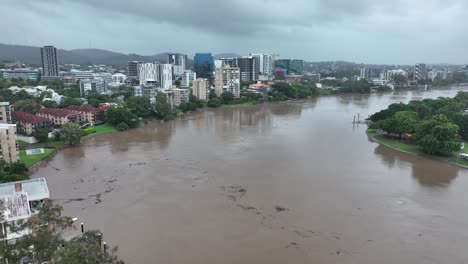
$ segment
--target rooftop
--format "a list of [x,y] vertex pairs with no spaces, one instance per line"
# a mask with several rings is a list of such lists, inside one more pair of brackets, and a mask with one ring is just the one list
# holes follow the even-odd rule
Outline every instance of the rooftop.
[[38,111],[38,114],[48,114],[54,116],[62,117],[66,117],[72,115],[76,115],[77,113],[70,110],[55,108],[43,108]]
[[0,196],[12,195],[16,193],[15,183],[21,183],[22,191],[28,194],[29,200],[33,201],[46,199],[50,196],[48,187],[45,178],[36,178],[38,179],[33,179],[16,182],[12,182],[8,183],[0,184]]
[[13,119],[25,123],[35,124],[39,123],[48,122],[48,119],[46,118],[35,115],[29,113],[17,111],[13,111],[12,114]]
[[0,196],[0,200],[4,206],[3,216],[5,221],[9,222],[10,221],[14,221],[31,217],[31,212],[27,193],[23,192],[19,192],[12,194],[8,195]]
[[8,106],[11,104],[8,102],[0,102],[0,106]]
[[96,108],[91,106],[75,105],[70,105],[70,106],[65,109],[68,110],[81,112],[94,113],[102,112],[104,110]]

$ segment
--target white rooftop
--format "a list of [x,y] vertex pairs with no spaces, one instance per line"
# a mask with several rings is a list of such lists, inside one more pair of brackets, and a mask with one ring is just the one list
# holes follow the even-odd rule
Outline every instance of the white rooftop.
[[28,195],[24,192],[18,192],[13,194],[8,195],[0,196],[0,200],[4,207],[3,215],[4,221],[8,222],[22,219],[26,219],[31,216],[31,212],[29,204]]
[[45,178],[39,178],[37,179],[33,179],[16,182],[12,182],[8,183],[0,184],[0,196],[11,195],[16,193],[15,184],[17,183],[21,183],[23,192],[27,193],[30,201],[42,200],[50,197],[49,190]]

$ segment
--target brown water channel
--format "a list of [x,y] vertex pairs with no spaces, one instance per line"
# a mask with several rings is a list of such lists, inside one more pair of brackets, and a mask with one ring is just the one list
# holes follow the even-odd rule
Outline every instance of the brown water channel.
[[351,124],[354,115],[367,116],[393,103],[442,96],[453,97],[460,88],[443,90],[392,93],[377,95],[348,95],[323,97],[309,101],[260,105],[249,107],[208,110],[171,122],[149,124],[134,130],[88,139],[82,146],[61,150],[46,167],[39,170],[33,177],[47,177],[52,198],[64,206],[66,214],[77,218],[90,229],[102,229],[108,244],[119,246],[119,255],[128,263],[343,263],[375,264],[414,263],[468,263],[468,170],[399,152],[370,141],[365,134],[365,125],[355,126]]

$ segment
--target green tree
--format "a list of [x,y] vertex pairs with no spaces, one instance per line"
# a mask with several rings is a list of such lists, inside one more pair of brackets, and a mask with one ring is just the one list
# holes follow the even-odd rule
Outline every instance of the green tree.
[[218,98],[214,98],[209,100],[207,105],[209,106],[207,107],[211,107],[216,108],[221,106],[221,100]]
[[17,111],[25,112],[33,114],[35,114],[40,110],[41,106],[35,100],[27,99],[26,100],[22,100],[18,101],[14,104],[14,110]]
[[38,141],[42,143],[47,141],[48,140],[48,136],[49,132],[45,129],[41,128],[37,128],[33,135]]
[[70,145],[74,145],[80,143],[83,132],[80,128],[78,124],[72,123],[65,123],[61,128],[62,138],[65,143]]
[[223,92],[220,97],[221,97],[221,100],[223,104],[231,104],[234,100],[234,95],[230,92],[226,92],[228,91],[224,92]]
[[175,116],[172,110],[172,108],[169,102],[168,101],[166,94],[162,93],[157,93],[156,100],[155,111],[156,115],[159,119],[168,120],[172,119]]
[[138,124],[138,117],[131,113],[131,112],[128,108],[124,107],[111,107],[107,110],[106,115],[106,121],[110,124],[114,126],[116,126],[123,122],[123,123],[127,124],[128,127],[136,127]]
[[407,85],[408,83],[408,77],[402,74],[395,74],[393,77],[393,81],[395,85],[401,86],[402,85]]
[[82,101],[78,99],[67,97],[63,99],[60,105],[60,108],[65,108],[71,105],[81,105],[82,103]]
[[102,234],[98,231],[88,231],[82,235],[72,239],[62,247],[59,247],[54,256],[54,264],[80,264],[84,263],[91,264],[122,264],[125,263],[117,258],[116,254],[117,248],[115,247],[105,252],[104,251],[100,244],[102,240]]
[[459,149],[460,148],[460,144],[459,127],[456,125],[450,122],[448,118],[444,115],[436,115],[431,118],[422,122],[418,127],[416,131],[416,136],[418,144],[422,149],[425,152],[429,154],[439,154],[450,153]]
[[132,113],[139,117],[147,117],[151,116],[154,112],[149,98],[148,97],[138,96],[133,96],[129,98],[128,98],[126,102],[127,107],[129,108]]
[[403,134],[406,133],[414,133],[418,124],[418,114],[414,112],[408,111],[399,111],[401,112],[397,112],[393,118],[395,119],[395,126],[394,131],[398,134],[399,134],[401,140]]
[[58,108],[59,106],[55,101],[49,100],[47,100],[42,103],[44,107],[49,108]]
[[104,95],[99,93],[95,91],[90,91],[86,97],[88,101],[88,104],[92,105],[94,107],[99,107],[99,104],[102,103],[111,102],[113,101],[111,97],[108,95]]
[[43,263],[47,262],[56,263],[90,263],[94,264],[107,263],[112,264],[123,263],[116,258],[116,248],[104,252],[101,248],[98,241],[97,231],[90,231],[69,241],[63,239],[65,231],[72,229],[72,222],[71,218],[62,215],[62,207],[53,204],[49,202],[39,209],[39,214],[26,220],[21,220],[15,223],[5,223],[12,232],[23,232],[26,230],[34,230],[33,234],[27,234],[19,238],[13,243],[0,243],[0,263],[4,264],[9,263],[19,263],[23,257],[28,257],[35,260],[35,263]]

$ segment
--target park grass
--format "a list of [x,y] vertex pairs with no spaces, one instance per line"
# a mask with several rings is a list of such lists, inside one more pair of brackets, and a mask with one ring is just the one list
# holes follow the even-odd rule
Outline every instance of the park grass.
[[374,138],[379,141],[385,144],[393,147],[403,151],[412,153],[417,154],[422,154],[422,152],[419,146],[415,145],[408,144],[404,142],[397,139],[394,139],[388,138],[382,135],[375,135]]
[[28,168],[40,161],[45,159],[54,153],[57,150],[54,148],[44,148],[45,153],[41,154],[30,155],[26,155],[26,150],[20,150],[20,161],[25,164]]
[[90,134],[83,137],[81,138],[84,139],[100,135],[105,134],[113,133],[118,131],[116,128],[108,124],[100,124],[102,125],[97,125],[92,127],[96,132]]
[[459,158],[459,154],[468,154],[468,141],[462,141],[466,147],[450,154],[452,155],[445,156],[424,154],[419,146],[415,145],[408,144],[400,140],[396,139],[389,138],[382,135],[376,135],[375,130],[369,128],[366,132],[368,136],[374,139],[378,142],[391,147],[398,150],[418,155],[432,159],[444,162],[468,167],[468,161]]

